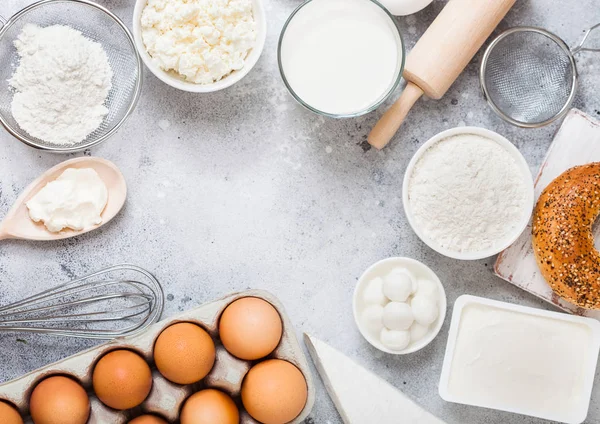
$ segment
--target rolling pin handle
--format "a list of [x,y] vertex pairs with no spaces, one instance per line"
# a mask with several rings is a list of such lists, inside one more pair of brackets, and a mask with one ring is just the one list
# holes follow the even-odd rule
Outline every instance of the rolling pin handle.
[[368,143],[372,146],[379,150],[384,148],[388,144],[404,121],[407,115],[414,104],[423,94],[423,90],[413,83],[409,82],[408,83],[399,99],[387,110],[377,123],[368,136]]

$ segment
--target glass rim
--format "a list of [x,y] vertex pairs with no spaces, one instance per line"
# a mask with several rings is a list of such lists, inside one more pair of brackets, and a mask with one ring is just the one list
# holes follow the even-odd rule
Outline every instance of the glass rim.
[[299,11],[314,0],[307,0],[294,9],[284,24],[279,37],[277,51],[277,58],[279,71],[285,86],[296,101],[310,111],[319,115],[334,118],[348,118],[361,116],[375,110],[384,103],[399,85],[402,78],[405,65],[406,55],[406,51],[405,44],[399,24],[393,15],[377,0],[366,0],[376,5],[387,15],[397,32],[399,40],[399,49],[401,53],[401,57],[397,72],[398,74],[387,91],[385,91],[381,98],[367,108],[355,112],[340,114],[325,112],[314,107],[305,102],[294,90],[287,79],[284,71],[281,56],[283,40],[288,26]]

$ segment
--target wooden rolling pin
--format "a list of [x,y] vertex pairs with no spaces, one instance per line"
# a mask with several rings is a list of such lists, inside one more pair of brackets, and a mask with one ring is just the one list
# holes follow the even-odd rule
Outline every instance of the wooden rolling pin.
[[403,75],[407,82],[407,86],[398,100],[381,118],[369,134],[368,142],[377,149],[385,147],[400,127],[411,108],[424,93],[430,98],[440,99],[456,79],[492,32],[514,4],[516,0],[450,0],[408,55]]

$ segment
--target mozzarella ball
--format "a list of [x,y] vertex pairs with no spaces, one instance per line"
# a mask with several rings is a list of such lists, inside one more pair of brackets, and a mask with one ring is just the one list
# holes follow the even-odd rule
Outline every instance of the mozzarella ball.
[[383,285],[383,292],[386,297],[392,301],[401,302],[405,302],[412,293],[413,289],[413,281],[410,275],[405,272],[391,272],[384,278]]
[[369,305],[363,312],[361,317],[362,323],[366,329],[370,332],[374,334],[378,334],[383,327],[383,316],[384,308],[380,305]]
[[387,279],[405,278],[407,276],[412,283],[411,295],[415,293],[417,289],[417,279],[413,273],[407,268],[398,267],[392,269],[384,278],[384,280]]
[[388,348],[395,351],[399,351],[405,349],[409,344],[411,340],[409,331],[401,330],[403,331],[390,330],[386,328],[382,328],[380,336],[380,340],[383,345]]
[[383,279],[379,277],[369,281],[363,293],[363,299],[366,304],[383,305],[385,304],[387,300],[383,292]]
[[383,309],[383,323],[385,327],[391,330],[405,330],[409,329],[413,322],[414,318],[411,308],[407,303],[395,302],[389,302]]
[[[438,315],[438,309],[435,301],[431,297],[417,294],[413,298],[411,302],[411,308],[414,315],[414,319],[420,324],[426,326],[430,325],[437,319]],[[385,312],[384,314],[384,325],[385,323]]]
[[438,288],[437,284],[433,281],[428,279],[418,279],[417,284],[417,288],[416,295],[424,295],[432,298],[437,300],[438,296]]
[[417,322],[415,322],[410,328],[410,337],[411,341],[415,342],[420,340],[428,333],[429,327],[427,326],[422,325]]

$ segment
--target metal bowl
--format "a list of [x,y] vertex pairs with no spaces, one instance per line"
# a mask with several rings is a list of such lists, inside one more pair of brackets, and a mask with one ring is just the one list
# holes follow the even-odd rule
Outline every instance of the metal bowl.
[[[0,18],[0,63],[4,65],[0,67],[0,121],[9,133],[22,142],[32,147],[50,152],[67,153],[83,150],[99,144],[114,134],[131,114],[135,107],[141,91],[142,75],[142,61],[136,49],[133,37],[128,29],[119,18],[104,7],[87,0],[42,0],[23,9],[7,20]],[[79,31],[86,37],[101,44],[106,53],[113,72],[112,87],[104,104],[109,111],[99,128],[87,136],[85,140],[73,145],[62,145],[52,144],[31,136],[18,125],[11,112],[11,104],[14,92],[7,83],[13,74],[19,61],[19,57],[13,43],[26,24],[34,24],[44,27],[52,25],[66,25]]]

